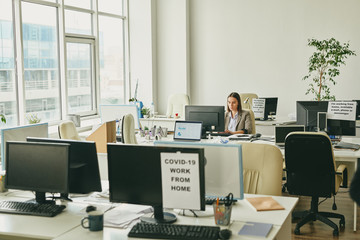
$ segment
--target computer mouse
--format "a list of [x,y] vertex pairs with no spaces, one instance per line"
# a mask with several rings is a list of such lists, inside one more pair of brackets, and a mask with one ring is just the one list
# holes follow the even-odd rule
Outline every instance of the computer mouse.
[[231,237],[232,233],[232,231],[228,229],[224,229],[220,231],[219,234],[219,238],[222,239],[229,239]]
[[90,205],[86,207],[86,211],[87,213],[93,211],[95,211],[97,208],[94,206]]

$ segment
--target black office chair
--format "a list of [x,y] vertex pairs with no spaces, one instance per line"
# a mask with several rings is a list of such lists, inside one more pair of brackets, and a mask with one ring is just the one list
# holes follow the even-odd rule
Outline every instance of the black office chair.
[[[345,219],[343,215],[335,213],[318,211],[319,197],[329,198],[335,195],[342,181],[344,172],[346,169],[345,165],[340,165],[337,171],[335,167],[332,145],[329,138],[325,133],[315,132],[293,132],[286,136],[285,145],[285,162],[286,166],[285,170],[287,174],[287,189],[289,193],[294,195],[311,196],[311,209],[304,212],[294,214],[303,217],[297,224],[294,231],[296,235],[300,235],[300,228],[305,224],[311,221],[319,220],[333,228],[333,235],[338,237],[339,233],[338,225],[327,218],[336,218],[340,219],[339,226],[345,227]],[[336,209],[335,202],[333,208]]]

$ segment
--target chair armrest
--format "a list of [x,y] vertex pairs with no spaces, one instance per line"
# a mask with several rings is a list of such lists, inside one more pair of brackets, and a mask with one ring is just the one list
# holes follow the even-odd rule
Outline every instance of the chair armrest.
[[346,165],[342,164],[340,164],[337,169],[336,171],[336,175],[341,175],[342,177],[342,183],[341,187],[342,187],[346,188],[348,184],[348,174]]

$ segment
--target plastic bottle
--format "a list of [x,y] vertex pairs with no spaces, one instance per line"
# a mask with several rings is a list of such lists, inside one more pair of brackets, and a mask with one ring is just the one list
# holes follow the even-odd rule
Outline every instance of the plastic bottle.
[[154,117],[154,104],[155,103],[151,102],[150,111],[150,117]]

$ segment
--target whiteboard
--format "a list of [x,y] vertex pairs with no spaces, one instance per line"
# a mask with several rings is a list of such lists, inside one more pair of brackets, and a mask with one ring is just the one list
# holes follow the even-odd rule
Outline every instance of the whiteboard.
[[1,132],[1,154],[2,166],[3,170],[5,169],[6,155],[6,142],[9,141],[26,141],[27,136],[28,137],[43,137],[48,138],[48,123],[41,123],[39,124],[35,124],[10,128],[2,129]]
[[199,148],[204,148],[205,158],[205,192],[206,196],[217,197],[226,197],[231,191],[236,199],[243,199],[244,195],[243,186],[243,177],[242,154],[241,144],[227,144],[209,143],[187,142],[156,141],[155,141],[154,144],[157,146],[169,146]]
[[100,111],[101,123],[104,123],[110,121],[117,120],[121,120],[125,114],[132,114],[135,120],[135,129],[139,129],[140,127],[139,115],[138,108],[135,104],[130,104],[128,105],[100,105]]

